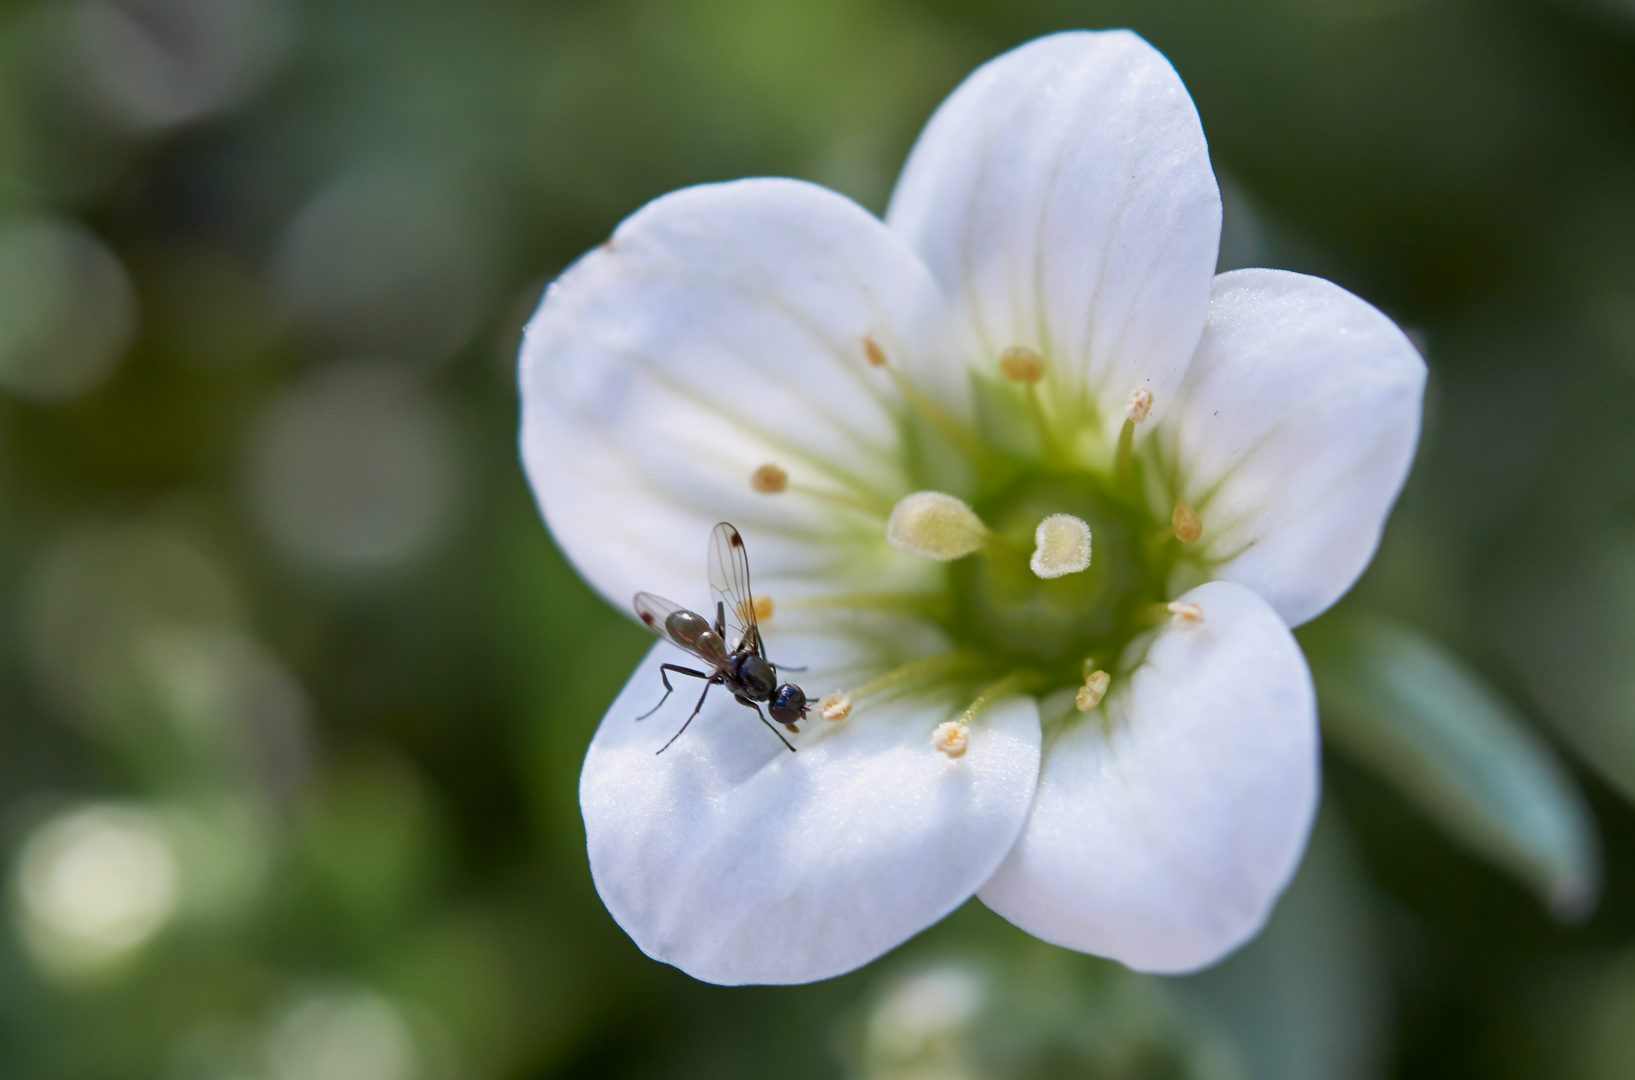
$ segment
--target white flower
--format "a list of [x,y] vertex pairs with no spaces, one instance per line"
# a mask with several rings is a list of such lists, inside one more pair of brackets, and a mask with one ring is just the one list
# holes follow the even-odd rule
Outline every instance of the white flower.
[[1367,564],[1416,446],[1425,367],[1406,337],[1369,305],[1321,279],[1262,269],[1215,275],[1221,208],[1200,121],[1166,60],[1130,32],[1061,34],[1030,43],[982,67],[939,109],[912,154],[883,223],[841,196],[802,182],[761,179],[681,190],[643,208],[553,285],[528,330],[522,358],[523,458],[548,524],[581,573],[616,605],[647,589],[707,611],[702,552],[714,522],[733,521],[745,536],[758,595],[773,602],[764,633],[772,660],[809,667],[796,677],[812,697],[841,690],[792,737],[795,755],[720,689],[679,742],[655,756],[697,699],[681,692],[650,721],[633,720],[659,699],[658,664],[684,657],[659,643],[609,711],[588,752],[580,787],[592,874],[609,911],[646,953],[719,983],[799,982],[840,974],[884,953],[975,895],[1033,935],[1149,971],[1180,972],[1211,963],[1256,933],[1301,857],[1319,793],[1318,731],[1309,673],[1288,628],[1333,604]]

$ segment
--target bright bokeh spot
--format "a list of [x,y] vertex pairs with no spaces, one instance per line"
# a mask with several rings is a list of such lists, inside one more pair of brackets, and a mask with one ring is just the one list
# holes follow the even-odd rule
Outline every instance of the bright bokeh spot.
[[252,508],[268,535],[293,558],[325,570],[373,571],[401,564],[426,551],[444,527],[451,508],[455,470],[453,441],[444,416],[406,372],[381,362],[357,362],[320,371],[276,398],[264,416],[252,448],[248,481]]
[[94,804],[61,813],[38,826],[25,843],[17,867],[17,900],[23,935],[41,966],[51,973],[70,975],[105,967],[131,953],[155,935],[174,916],[179,900],[178,864],[168,834],[155,816],[135,807]]
[[362,987],[313,993],[297,1001],[273,1023],[266,1041],[270,1080],[412,1080],[417,1074],[417,1050],[412,1032],[400,1012],[384,998]]
[[124,355],[134,326],[135,304],[132,286],[118,259],[99,239],[77,224],[38,216],[0,224],[0,386],[21,396],[43,401],[60,401],[87,393],[105,382]]

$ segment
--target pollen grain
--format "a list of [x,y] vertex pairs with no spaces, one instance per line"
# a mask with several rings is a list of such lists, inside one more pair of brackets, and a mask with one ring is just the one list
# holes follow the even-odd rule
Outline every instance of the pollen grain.
[[1032,384],[1041,381],[1045,372],[1045,362],[1037,352],[1024,346],[1011,346],[1003,351],[1000,358],[1001,373],[1009,380],[1018,383]]
[[753,490],[763,494],[778,494],[783,492],[789,487],[789,477],[787,472],[776,464],[768,463],[760,466],[753,473],[750,480]]
[[1166,606],[1166,610],[1173,616],[1176,626],[1182,629],[1192,629],[1203,624],[1205,618],[1203,606],[1195,602],[1170,601]]
[[1176,503],[1172,515],[1172,527],[1177,538],[1183,543],[1190,544],[1200,540],[1203,529],[1201,519],[1195,508],[1186,501]]
[[852,708],[851,698],[844,691],[836,691],[823,695],[818,702],[818,710],[821,717],[825,720],[831,722],[839,722],[846,719],[851,714]]
[[1145,387],[1139,387],[1131,393],[1125,411],[1126,419],[1138,424],[1146,420],[1150,412],[1153,402],[1153,393]]
[[1096,670],[1088,676],[1084,685],[1078,690],[1075,700],[1075,704],[1079,711],[1089,713],[1102,701],[1110,684],[1110,676],[1105,670]]
[[945,721],[937,726],[931,737],[932,745],[940,752],[952,759],[962,757],[968,749],[970,734],[968,725],[955,721]]

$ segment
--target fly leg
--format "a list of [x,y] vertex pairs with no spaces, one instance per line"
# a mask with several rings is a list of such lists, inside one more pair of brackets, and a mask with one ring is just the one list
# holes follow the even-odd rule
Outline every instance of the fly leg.
[[661,665],[661,679],[666,691],[659,703],[642,715],[637,717],[638,722],[651,716],[661,708],[674,689],[668,681],[666,672],[671,671],[703,679],[709,679],[710,676],[696,670],[673,664],[667,663]]
[[797,752],[795,749],[778,729],[772,725],[760,708],[756,703],[739,698],[740,701],[751,706],[757,713],[763,724],[777,736],[791,752]]
[[701,709],[709,690],[720,680],[716,677],[707,677],[707,682],[695,708],[686,721],[671,739],[655,753],[660,754],[678,739],[698,714]]

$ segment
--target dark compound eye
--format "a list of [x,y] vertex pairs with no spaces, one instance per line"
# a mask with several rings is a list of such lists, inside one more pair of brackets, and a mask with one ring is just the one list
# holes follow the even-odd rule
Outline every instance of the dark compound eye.
[[786,725],[793,725],[802,718],[807,702],[804,692],[797,686],[786,683],[779,687],[774,694],[769,711],[774,719]]

